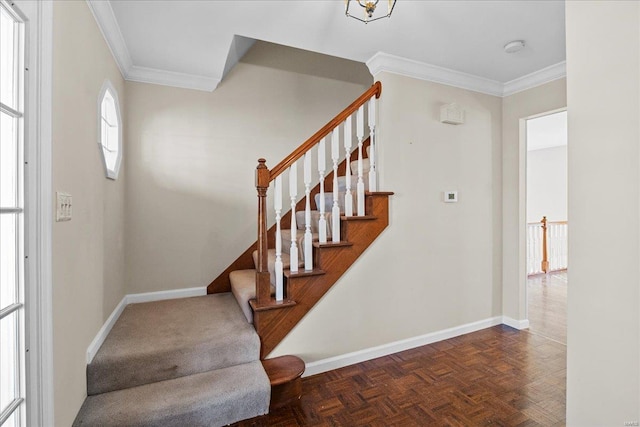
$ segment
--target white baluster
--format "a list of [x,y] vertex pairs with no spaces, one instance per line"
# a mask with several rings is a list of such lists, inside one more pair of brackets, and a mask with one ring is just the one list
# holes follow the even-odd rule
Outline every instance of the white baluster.
[[304,157],[304,180],[306,200],[305,209],[305,223],[304,246],[304,266],[305,270],[313,270],[313,241],[311,229],[311,213],[310,202],[311,180],[311,151],[308,151]]
[[338,129],[337,127],[333,130],[332,137],[332,151],[333,173],[334,177],[333,182],[333,196],[332,219],[332,242],[340,242],[340,211],[338,199],[338,172],[339,150],[339,138]]
[[358,149],[358,165],[357,163],[358,170],[357,193],[357,215],[361,216],[365,215],[364,188],[363,173],[363,155],[362,151],[363,149],[364,127],[364,108],[362,105],[357,112],[357,127]]
[[280,174],[275,180],[274,201],[276,228],[275,243],[276,255],[275,266],[274,264],[276,283],[276,301],[283,301],[283,273],[282,250],[281,220],[282,202],[282,180]]
[[318,146],[318,160],[319,182],[320,186],[319,211],[319,243],[327,243],[327,236],[325,212],[325,202],[324,179],[326,165],[325,164],[325,140],[323,137]]
[[558,228],[556,224],[551,224],[550,230],[550,245],[549,243],[550,249],[550,271],[553,271],[557,269],[559,263],[558,260],[558,252],[557,248],[558,240],[558,236],[557,234]]
[[370,99],[368,106],[368,121],[370,132],[370,136],[369,159],[370,163],[369,180],[369,191],[373,192],[377,190],[377,174],[375,158],[375,153],[376,149],[375,142],[376,109],[376,100],[375,96]]
[[295,213],[297,194],[297,163],[293,163],[289,169],[289,189],[291,204],[291,235],[290,258],[290,272],[298,272],[298,263],[297,230],[296,217]]
[[531,268],[532,262],[531,258],[532,254],[531,245],[532,244],[531,239],[531,227],[532,226],[528,225],[526,231],[526,260],[527,258],[526,264],[527,274],[531,274]]
[[568,233],[568,224],[564,224],[563,226],[562,241],[562,268],[568,268],[568,255],[567,251]]
[[350,159],[352,140],[352,117],[350,114],[346,120],[344,126],[344,135],[343,135],[346,158],[345,182],[346,184],[344,212],[345,216],[353,216],[353,198],[351,190],[351,174]]

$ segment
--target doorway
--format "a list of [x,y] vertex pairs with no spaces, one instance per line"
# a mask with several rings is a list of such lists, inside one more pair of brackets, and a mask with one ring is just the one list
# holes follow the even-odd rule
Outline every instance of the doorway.
[[568,233],[567,198],[567,111],[551,112],[528,118],[526,122],[526,214],[527,218],[526,233],[526,293],[527,315],[529,322],[529,331],[566,344],[566,307],[568,282],[567,269],[568,265],[567,240]]

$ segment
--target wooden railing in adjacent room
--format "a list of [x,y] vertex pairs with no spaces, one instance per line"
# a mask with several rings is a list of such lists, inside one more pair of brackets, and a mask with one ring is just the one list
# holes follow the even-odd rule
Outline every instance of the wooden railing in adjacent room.
[[568,265],[567,239],[568,235],[568,221],[550,221],[544,216],[540,222],[527,224],[527,275],[547,273],[553,271],[566,270]]
[[[311,216],[312,196],[312,183],[319,182],[319,220],[318,225],[319,243],[326,244],[329,237],[327,219],[331,220],[331,242],[338,244],[340,240],[340,221],[341,211],[348,216],[365,216],[365,189],[363,168],[364,158],[363,153],[365,138],[365,104],[368,110],[369,146],[369,170],[368,177],[369,191],[377,191],[377,176],[375,158],[376,101],[381,95],[382,87],[381,82],[377,82],[356,100],[273,168],[269,170],[264,159],[260,159],[256,172],[256,185],[258,196],[258,260],[256,272],[256,295],[255,308],[287,304],[283,283],[284,279],[282,256],[282,244],[290,244],[290,272],[295,274],[298,270],[297,226],[295,212],[298,196],[298,164],[302,163],[302,181],[304,185],[305,215],[303,247],[304,269],[307,274],[313,274],[313,248]],[[275,219],[275,257],[276,296],[272,298],[268,264],[267,194],[269,186],[273,187]],[[343,195],[339,192],[338,177],[340,160],[351,158],[353,119],[354,113],[357,144],[357,181],[354,200],[351,189],[350,161],[346,161],[345,181],[346,189]],[[290,242],[283,242],[281,226],[282,219],[283,175],[288,170],[289,197],[292,211],[290,222],[291,237]],[[332,166],[333,177],[332,194],[333,203],[329,213],[325,208],[325,172],[328,166]],[[316,150],[317,168],[312,167],[312,152]],[[327,145],[330,146],[331,165],[327,165]],[[340,126],[343,130],[342,145],[340,139]],[[343,210],[339,207],[343,201]]]

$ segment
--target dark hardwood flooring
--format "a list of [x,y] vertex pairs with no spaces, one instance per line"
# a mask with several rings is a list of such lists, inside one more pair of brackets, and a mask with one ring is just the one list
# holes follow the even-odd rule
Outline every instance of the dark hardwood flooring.
[[303,379],[303,394],[299,404],[273,411],[267,415],[238,423],[234,426],[521,426],[562,426],[565,422],[566,346],[541,335],[520,331],[501,325],[451,339],[368,361]]
[[563,271],[542,275],[530,276],[527,281],[527,291],[528,317],[530,324],[529,331],[566,344],[567,340],[567,325],[566,318],[567,296],[567,272]]

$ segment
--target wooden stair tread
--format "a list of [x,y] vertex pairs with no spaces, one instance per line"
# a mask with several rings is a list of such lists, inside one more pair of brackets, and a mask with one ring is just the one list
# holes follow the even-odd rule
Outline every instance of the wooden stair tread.
[[326,274],[327,273],[323,270],[319,269],[314,269],[309,271],[302,269],[304,270],[300,270],[297,272],[285,271],[284,274],[285,277],[290,278],[302,277],[317,276]]
[[378,219],[378,217],[374,215],[366,215],[362,216],[341,216],[340,219],[344,221],[349,221],[368,220],[374,220]]
[[273,298],[266,304],[258,305],[256,299],[252,299],[248,302],[254,312],[270,310],[295,306],[296,302],[292,300],[286,299],[282,301],[277,301]]
[[338,247],[344,247],[353,246],[353,242],[344,241],[340,241],[338,242],[331,242],[323,243],[315,242],[314,241],[313,246],[317,248]]
[[365,196],[390,196],[395,194],[394,192],[382,191],[373,191],[375,192],[366,191],[365,194]]
[[272,386],[283,384],[291,381],[302,376],[305,370],[305,364],[303,360],[295,356],[287,355],[261,361]]

